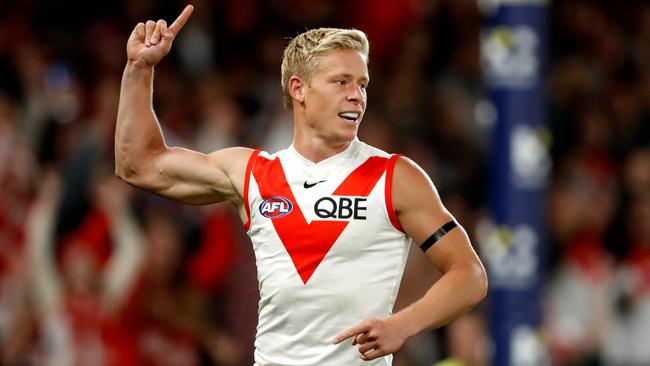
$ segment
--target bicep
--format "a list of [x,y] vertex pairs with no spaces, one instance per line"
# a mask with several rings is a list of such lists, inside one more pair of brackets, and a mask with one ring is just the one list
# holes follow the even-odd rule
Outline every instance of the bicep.
[[[393,202],[399,222],[406,234],[414,240],[416,244],[420,245],[445,224],[455,219],[444,206],[434,185],[426,173],[413,162],[405,158],[400,158],[396,164],[393,180]],[[444,273],[450,269],[453,265],[465,263],[477,263],[478,259],[472,247],[466,231],[459,225],[440,238],[426,253],[429,258],[438,269]]]
[[146,174],[146,178],[140,187],[162,196],[186,203],[193,204],[207,204],[225,201],[234,202],[240,200],[246,164],[253,150],[245,148],[232,148],[220,150],[210,154],[206,154],[178,147],[167,149],[156,156],[151,167],[151,171]]

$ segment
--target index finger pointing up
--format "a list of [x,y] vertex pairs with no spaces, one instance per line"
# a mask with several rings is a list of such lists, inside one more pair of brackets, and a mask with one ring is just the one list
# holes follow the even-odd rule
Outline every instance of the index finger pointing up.
[[187,5],[181,13],[168,29],[172,32],[174,36],[181,30],[192,13],[193,11],[193,6],[191,5]]

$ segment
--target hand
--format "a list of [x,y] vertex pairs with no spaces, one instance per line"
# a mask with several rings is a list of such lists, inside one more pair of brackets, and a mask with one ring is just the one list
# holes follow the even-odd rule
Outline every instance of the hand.
[[158,63],[170,50],[172,42],[185,24],[193,11],[193,5],[187,5],[172,25],[168,29],[166,21],[161,19],[156,22],[150,20],[145,23],[138,23],[134,29],[127,42],[127,54],[128,62],[151,67]]
[[361,359],[367,361],[393,353],[400,349],[407,337],[402,330],[402,327],[397,324],[394,318],[387,318],[383,319],[369,319],[342,332],[333,339],[333,343],[337,344],[353,336],[352,344],[353,346],[358,344],[361,355]]

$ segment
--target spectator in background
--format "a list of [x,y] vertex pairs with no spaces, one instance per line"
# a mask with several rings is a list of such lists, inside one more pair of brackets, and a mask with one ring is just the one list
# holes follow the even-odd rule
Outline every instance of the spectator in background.
[[650,327],[650,151],[646,148],[634,150],[629,154],[623,165],[624,196],[625,200],[622,210],[620,224],[623,230],[618,239],[623,251],[622,258],[618,264],[613,279],[613,286],[610,296],[612,301],[608,327],[603,348],[604,360],[607,365],[650,365],[650,350],[647,346],[647,338]]
[[[140,230],[128,210],[127,189],[110,175],[99,175],[94,186],[96,190],[94,202],[98,211],[92,211],[78,229],[62,238],[58,254],[56,244],[59,238],[55,236],[56,211],[59,202],[60,190],[57,176],[50,172],[44,177],[40,193],[33,208],[28,225],[28,249],[30,262],[31,284],[34,294],[36,313],[44,343],[43,358],[48,365],[137,365],[139,361],[134,353],[119,348],[130,343],[121,339],[130,336],[126,329],[121,329],[115,322],[133,286],[143,260],[143,242]],[[112,249],[107,247],[107,240],[113,243]]]
[[603,178],[579,164],[578,160],[572,159],[560,168],[561,173],[557,176],[550,192],[548,215],[551,232],[558,243],[557,264],[548,282],[545,311],[545,324],[553,363],[559,365],[582,365],[600,359],[600,351],[603,346],[609,312],[609,300],[613,267],[613,259],[606,247],[606,233],[614,211],[616,197],[612,179]]
[[28,295],[28,284],[27,277],[29,269],[25,262],[25,229],[24,224],[29,212],[29,207],[33,198],[35,177],[38,173],[34,155],[19,128],[19,104],[0,90],[0,189],[2,193],[0,200],[0,364],[14,365],[26,353],[33,335],[34,320],[30,311]]
[[643,323],[643,299],[643,290],[634,284],[643,262],[637,239],[631,236],[630,227],[635,207],[645,205],[641,195],[631,193],[648,190],[640,183],[630,184],[629,176],[637,176],[649,186],[647,178],[648,162],[638,165],[638,151],[647,150],[649,140],[645,86],[648,72],[647,41],[647,18],[650,11],[648,4],[632,1],[613,3],[572,1],[553,3],[551,7],[551,43],[552,50],[549,98],[555,167],[547,214],[550,231],[556,245],[552,256],[546,301],[545,316],[552,359],[556,365],[581,365],[601,362],[614,365],[647,364],[647,359],[643,360],[635,343],[640,335],[631,323]]
[[[125,323],[129,324],[140,359],[144,364],[173,366],[200,365],[204,358],[212,364],[221,365],[240,365],[243,356],[242,345],[219,324],[220,320],[211,313],[214,308],[210,295],[225,280],[224,275],[233,259],[234,240],[228,237],[228,229],[222,230],[217,237],[211,236],[210,231],[224,228],[208,221],[201,232],[209,238],[210,242],[203,242],[197,253],[190,256],[183,242],[182,226],[172,220],[169,212],[150,204],[145,210],[146,221],[144,227],[148,255],[143,266],[141,273],[123,316]],[[228,216],[214,212],[215,216],[227,222]]]

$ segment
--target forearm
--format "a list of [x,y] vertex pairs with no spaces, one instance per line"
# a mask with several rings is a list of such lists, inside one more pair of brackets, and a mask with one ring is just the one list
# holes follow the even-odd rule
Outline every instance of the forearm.
[[106,270],[105,277],[105,288],[104,297],[105,305],[109,311],[118,310],[128,296],[135,281],[143,261],[144,249],[142,246],[144,241],[142,233],[135,219],[125,206],[117,212],[113,213],[111,220],[111,236],[115,245],[111,258]]
[[152,104],[153,82],[153,66],[141,66],[134,62],[128,62],[123,73],[117,119],[117,123],[115,135],[115,153],[116,175],[128,181],[142,174],[153,161],[153,156],[166,148],[161,129],[153,110]]
[[410,337],[428,329],[434,329],[450,323],[463,314],[471,309],[485,297],[487,286],[487,279],[481,265],[468,265],[450,269],[432,286],[422,298],[393,316],[406,336]]
[[33,208],[27,223],[27,240],[31,279],[38,301],[40,312],[47,312],[58,306],[59,300],[60,286],[59,277],[55,266],[55,262],[53,250],[54,212],[55,208],[52,202],[45,202],[39,201]]

